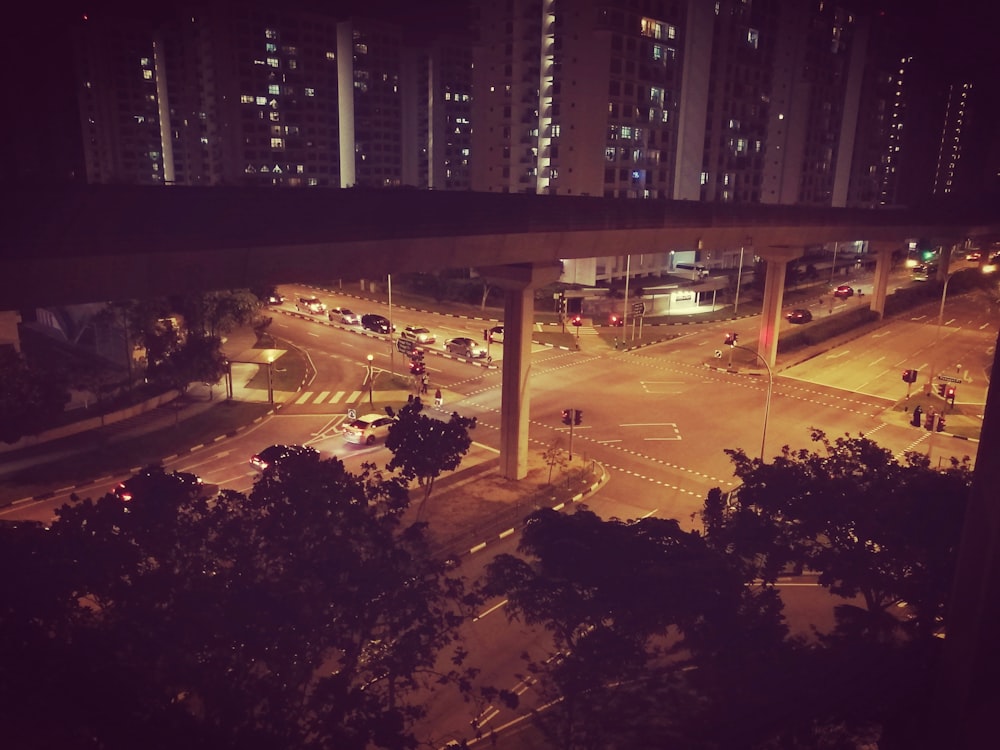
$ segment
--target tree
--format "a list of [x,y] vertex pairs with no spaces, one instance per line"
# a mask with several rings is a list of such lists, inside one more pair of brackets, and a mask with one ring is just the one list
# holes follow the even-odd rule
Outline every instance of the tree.
[[466,418],[453,411],[449,421],[445,422],[422,414],[423,405],[419,397],[414,397],[399,409],[398,414],[386,409],[396,420],[390,427],[385,443],[386,447],[394,455],[386,467],[391,471],[399,469],[402,477],[407,481],[417,480],[418,484],[423,490],[423,496],[417,510],[418,518],[432,491],[435,480],[442,472],[456,470],[473,442],[468,432],[476,426],[476,418]]
[[[739,450],[727,450],[742,483],[727,506],[716,492],[708,498],[702,517],[710,544],[740,559],[745,579],[773,583],[784,570],[809,568],[820,572],[819,582],[844,598],[863,597],[863,613],[852,607],[841,607],[842,626],[876,638],[890,638],[899,628],[929,636],[939,627],[947,598],[971,476],[966,462],[956,462],[946,471],[931,470],[926,457],[910,453],[903,465],[869,438],[844,436],[831,442],[821,430],[812,430],[812,440],[823,446],[821,451],[783,449],[770,465]],[[905,625],[893,614],[904,601],[912,618]]]
[[[457,627],[472,600],[427,550],[423,525],[405,526],[399,520],[409,501],[405,483],[368,467],[355,476],[338,460],[302,454],[264,472],[248,496],[228,490],[211,499],[175,491],[178,485],[152,481],[128,504],[109,495],[62,508],[49,531],[24,530],[23,543],[5,544],[2,552],[11,569],[44,571],[48,585],[33,585],[33,595],[5,601],[0,633],[17,637],[0,645],[8,659],[0,676],[0,695],[18,694],[19,715],[3,714],[6,738],[30,738],[11,747],[206,748],[268,747],[365,749],[414,747],[411,723],[423,713],[424,691],[441,682],[467,680],[457,648],[451,671],[441,674],[435,666],[442,651],[455,643]],[[65,676],[74,681],[47,695],[41,692]],[[14,643],[28,644],[16,654]]]
[[549,468],[547,483],[551,485],[551,476],[553,468],[558,467],[563,471],[568,464],[568,456],[565,450],[558,441],[554,441],[542,454],[543,459]]
[[70,398],[68,391],[55,373],[34,369],[12,348],[0,346],[0,439],[7,443],[14,443],[25,435],[34,434],[48,427],[53,419],[62,413]]
[[[201,333],[213,337],[227,333],[238,326],[250,324],[262,308],[262,300],[266,300],[267,296],[261,297],[247,289],[192,293],[174,300],[173,306],[183,316],[188,331]],[[275,291],[272,286],[268,293]]]
[[192,333],[186,336],[184,343],[159,362],[150,368],[150,378],[155,381],[175,388],[183,393],[192,382],[204,382],[213,384],[219,381],[226,372],[226,360],[221,348],[221,340],[213,336]]
[[[585,508],[567,516],[546,508],[529,515],[518,551],[532,557],[530,561],[510,555],[499,555],[487,566],[483,595],[505,597],[508,617],[543,626],[552,636],[554,653],[528,662],[548,698],[557,701],[542,720],[558,747],[598,746],[610,727],[629,723],[613,713],[625,710],[625,696],[663,689],[676,682],[682,666],[745,647],[759,636],[779,642],[784,633],[775,610],[744,587],[737,569],[731,568],[725,557],[708,547],[697,533],[682,531],[676,521],[651,518],[630,522],[604,521]],[[592,745],[581,745],[584,736]]]

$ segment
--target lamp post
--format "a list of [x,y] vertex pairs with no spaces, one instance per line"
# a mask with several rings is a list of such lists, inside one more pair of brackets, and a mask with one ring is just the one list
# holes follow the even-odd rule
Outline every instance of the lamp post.
[[373,363],[374,357],[371,353],[367,355],[368,371],[369,393],[369,399],[370,407],[373,407],[373,386],[374,376]]
[[[764,365],[768,375],[768,379],[762,431],[760,458],[762,463],[764,460],[765,452],[766,436],[773,383],[773,374],[771,369],[766,360],[758,353],[754,350],[734,344],[730,344],[732,350],[738,348],[754,355]],[[731,351],[729,368],[732,368]]]
[[[952,278],[963,271],[972,270],[968,268],[962,268],[951,272],[947,275],[944,281],[939,309],[938,321],[935,329],[935,333],[933,349],[929,370],[929,377],[927,385],[929,390],[933,390],[933,385],[937,360],[937,348],[944,320],[943,319],[948,288],[949,283]],[[979,269],[983,273],[989,273],[994,269],[988,265]]]

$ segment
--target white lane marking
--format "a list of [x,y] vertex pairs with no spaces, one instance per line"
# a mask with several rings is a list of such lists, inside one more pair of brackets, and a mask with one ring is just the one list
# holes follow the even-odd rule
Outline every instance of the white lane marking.
[[312,396],[313,392],[309,391],[305,391],[295,402],[297,404],[303,404],[307,402]]
[[330,392],[328,391],[322,391],[316,398],[313,403],[316,404],[321,404],[329,396]]

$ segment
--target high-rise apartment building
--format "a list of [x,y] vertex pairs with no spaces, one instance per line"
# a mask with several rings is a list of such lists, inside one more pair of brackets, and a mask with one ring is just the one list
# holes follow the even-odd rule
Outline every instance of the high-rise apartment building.
[[468,47],[444,42],[430,44],[406,38],[401,27],[390,22],[284,9],[251,2],[237,5],[211,3],[198,10],[163,14],[155,22],[92,18],[81,23],[77,34],[79,95],[88,180],[92,183],[365,187],[411,186],[467,189],[468,183],[471,89]]

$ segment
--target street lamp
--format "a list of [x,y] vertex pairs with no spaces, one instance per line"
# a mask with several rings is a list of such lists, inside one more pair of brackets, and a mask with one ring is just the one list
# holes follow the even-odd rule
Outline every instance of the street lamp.
[[[948,274],[944,281],[939,309],[938,321],[935,330],[934,344],[932,349],[933,353],[929,369],[929,374],[928,385],[932,390],[935,374],[935,366],[937,363],[937,348],[943,323],[944,312],[949,282],[956,275],[961,272],[971,270],[968,268],[962,268],[954,270]],[[984,266],[979,269],[982,273],[987,274],[992,272],[994,268],[990,266]]]
[[370,407],[373,407],[373,386],[374,376],[373,363],[374,357],[371,353],[367,355],[368,371],[369,393],[369,399]]
[[[760,458],[763,463],[765,454],[766,435],[773,384],[773,374],[771,369],[766,360],[755,350],[740,346],[735,343],[735,337],[732,341],[726,340],[731,349],[739,349],[751,353],[764,365],[768,375],[768,379],[762,431]],[[729,368],[732,368],[731,354]]]

